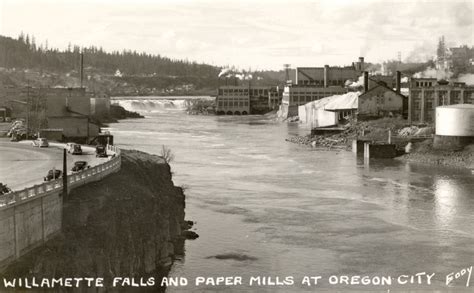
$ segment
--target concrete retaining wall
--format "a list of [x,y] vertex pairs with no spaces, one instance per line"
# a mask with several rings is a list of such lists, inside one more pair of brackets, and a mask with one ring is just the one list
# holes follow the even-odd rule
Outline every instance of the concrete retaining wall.
[[449,150],[458,150],[462,149],[466,146],[474,143],[474,135],[473,137],[465,136],[451,136],[435,135],[433,143],[433,147],[436,149]]
[[[48,182],[18,191],[13,192],[6,194],[0,196],[0,270],[4,269],[9,264],[36,247],[42,244],[61,231],[62,223],[63,201],[62,194],[63,190],[62,181],[62,177],[57,180]],[[76,187],[81,186],[94,181],[98,181],[112,173],[119,171],[121,166],[121,161],[120,150],[113,146],[107,146],[108,151],[114,154],[112,158],[102,164],[98,165],[77,173],[68,175],[68,191]]]
[[367,143],[367,141],[364,145],[364,157],[367,158],[392,158],[396,157],[397,153],[396,150],[396,146],[393,144],[377,144]]

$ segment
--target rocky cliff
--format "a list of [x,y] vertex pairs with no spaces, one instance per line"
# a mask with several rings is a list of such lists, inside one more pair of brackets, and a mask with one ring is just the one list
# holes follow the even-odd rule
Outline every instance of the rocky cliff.
[[108,177],[99,182],[92,183],[72,191],[64,201],[62,233],[34,251],[15,264],[11,265],[3,275],[5,277],[49,278],[68,277],[104,277],[105,283],[117,276],[126,277],[147,278],[151,276],[156,278],[155,293],[161,276],[166,275],[174,256],[183,253],[183,231],[187,225],[184,219],[185,198],[181,188],[174,186],[169,165],[160,157],[136,151],[123,151],[122,168],[119,172]]

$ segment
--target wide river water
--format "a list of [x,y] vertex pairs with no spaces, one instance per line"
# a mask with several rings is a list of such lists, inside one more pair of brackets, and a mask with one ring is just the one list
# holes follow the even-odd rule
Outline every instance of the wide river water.
[[[310,131],[298,125],[276,122],[263,116],[192,116],[184,113],[182,101],[162,101],[150,99],[118,102],[130,110],[140,110],[147,118],[123,120],[109,126],[118,146],[159,154],[163,145],[168,146],[176,156],[171,164],[175,184],[186,187],[186,219],[196,221],[194,229],[201,237],[185,243],[185,256],[174,263],[169,277],[186,277],[189,282],[187,286],[169,287],[167,292],[195,291],[278,292],[313,291],[317,289],[340,290],[348,289],[394,291],[413,289],[434,290],[470,290],[474,284],[474,275],[470,280],[470,288],[466,288],[468,272],[446,286],[446,276],[474,265],[474,176],[470,171],[404,163],[394,160],[373,160],[368,163],[356,158],[351,152],[318,150],[286,142],[285,138]],[[242,285],[230,286],[194,285],[197,276],[211,277],[226,276],[242,276]],[[249,285],[250,277],[270,277],[273,282],[292,276],[294,284],[257,286],[256,281]],[[371,285],[344,285],[344,276],[370,276]],[[305,276],[321,276],[316,287],[301,284]],[[392,285],[375,285],[381,277],[390,278]],[[435,274],[429,284],[425,274]],[[418,273],[420,277],[410,278]]]

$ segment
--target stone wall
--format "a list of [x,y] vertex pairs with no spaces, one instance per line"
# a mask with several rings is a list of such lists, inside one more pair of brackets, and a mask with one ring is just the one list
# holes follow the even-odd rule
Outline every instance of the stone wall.
[[106,281],[118,276],[136,277],[159,276],[166,273],[175,255],[183,253],[183,244],[182,231],[185,226],[184,215],[185,199],[181,188],[174,186],[169,165],[160,157],[136,151],[122,151],[122,169],[112,176],[108,176],[101,181],[88,184],[74,189],[64,201],[63,228],[59,236],[52,239],[17,263],[9,267],[3,274],[8,277],[48,278],[66,276],[88,276],[103,277]]

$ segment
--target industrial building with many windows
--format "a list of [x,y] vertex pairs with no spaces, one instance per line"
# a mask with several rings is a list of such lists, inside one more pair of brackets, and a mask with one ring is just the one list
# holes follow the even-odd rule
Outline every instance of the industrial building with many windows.
[[250,104],[249,87],[241,86],[221,86],[218,90],[218,95],[216,99],[216,114],[221,115],[225,114],[228,115],[245,115],[249,114],[250,110]]
[[231,86],[228,85],[224,86],[219,86],[218,93],[216,100],[216,113],[219,115],[237,115],[258,114],[262,114],[272,110],[280,104],[281,96],[278,87],[254,86],[249,85]]
[[408,111],[408,118],[410,122],[420,123],[431,122],[435,121],[435,108],[439,106],[459,104],[474,104],[474,87],[468,86],[464,83],[449,82],[442,80],[438,81],[434,78],[412,78],[410,81]]

